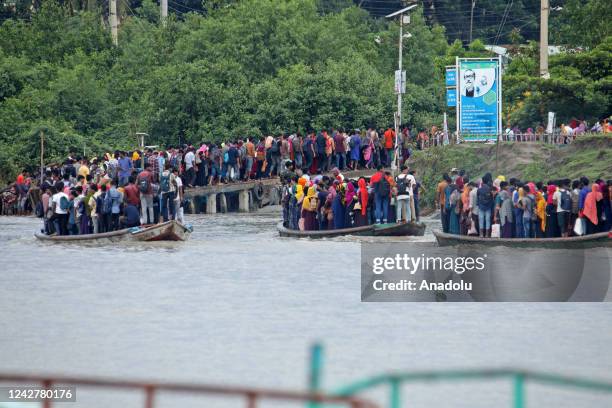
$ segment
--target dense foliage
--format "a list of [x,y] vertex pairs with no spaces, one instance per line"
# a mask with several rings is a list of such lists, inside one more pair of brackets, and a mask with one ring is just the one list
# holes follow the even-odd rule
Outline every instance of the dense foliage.
[[[397,66],[397,24],[373,16],[349,0],[228,0],[182,1],[187,8],[173,9],[166,25],[160,24],[158,5],[151,0],[118,1],[120,18],[119,47],[113,47],[106,22],[107,1],[18,1],[11,10],[2,9],[0,32],[0,178],[12,177],[19,168],[38,163],[40,134],[45,134],[47,158],[57,160],[71,150],[91,155],[113,147],[131,148],[136,145],[135,132],[144,131],[150,135],[146,143],[165,145],[267,133],[337,127],[386,126],[392,122],[395,100],[392,75]],[[549,110],[557,111],[562,120],[575,116],[592,120],[610,112],[610,64],[611,38],[578,33],[571,38],[572,45],[584,41],[587,51],[577,54],[565,54],[551,59],[551,81],[537,79],[538,61],[535,45],[516,46],[504,80],[505,114],[510,122],[529,127],[541,121]],[[403,111],[405,122],[420,128],[440,123],[444,105],[443,66],[454,63],[455,56],[490,56],[479,39],[465,49],[460,40],[448,45],[445,28],[428,12],[423,16],[421,6],[414,14],[409,29],[412,37],[404,42],[404,64],[408,79]],[[607,12],[596,7],[600,0],[587,0],[594,12]],[[564,21],[568,24],[588,17],[580,14]]]

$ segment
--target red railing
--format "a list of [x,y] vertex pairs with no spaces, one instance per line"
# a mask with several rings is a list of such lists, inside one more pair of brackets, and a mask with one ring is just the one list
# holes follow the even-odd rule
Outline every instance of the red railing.
[[[0,373],[0,382],[13,383],[41,384],[46,389],[59,385],[64,385],[90,387],[141,390],[145,395],[144,408],[155,408],[155,393],[162,391],[178,393],[205,394],[232,397],[245,397],[246,408],[256,408],[257,401],[265,399],[269,400],[286,401],[341,404],[351,408],[379,408],[376,404],[360,398],[349,396],[334,396],[316,393],[258,388],[178,383],[170,383],[93,378],[77,377],[4,374]],[[42,408],[52,408],[52,400],[42,400]]]

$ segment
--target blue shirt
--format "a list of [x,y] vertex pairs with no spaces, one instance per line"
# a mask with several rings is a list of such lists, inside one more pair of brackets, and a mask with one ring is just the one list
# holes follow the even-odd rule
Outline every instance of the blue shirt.
[[131,170],[133,167],[132,162],[130,158],[123,156],[125,157],[122,157],[118,160],[120,169],[119,175],[122,177],[128,176],[131,174]]
[[120,212],[121,197],[121,193],[113,186],[109,191],[108,193],[112,202],[112,206],[111,213],[114,214],[119,214]]
[[589,186],[584,186],[580,192],[579,197],[579,210],[583,210],[584,208],[584,204],[586,197],[591,190],[590,191]]

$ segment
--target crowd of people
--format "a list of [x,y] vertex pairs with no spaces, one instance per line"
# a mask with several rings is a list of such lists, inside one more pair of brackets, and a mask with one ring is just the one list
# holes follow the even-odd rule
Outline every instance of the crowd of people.
[[[351,179],[344,176],[339,168],[332,169],[331,176],[321,175],[311,176],[294,167],[294,163],[288,161],[287,170],[281,177],[283,185],[281,202],[283,209],[283,225],[287,228],[304,231],[341,229],[392,222],[407,222],[419,220],[419,196],[425,191],[415,177],[416,171],[402,165],[400,175],[394,177],[379,164],[375,173],[367,182],[365,178]],[[390,211],[393,205],[396,211]]]
[[515,125],[508,124],[503,133],[501,139],[502,141],[517,142],[543,142],[557,144],[570,144],[579,137],[588,133],[594,134],[601,133],[609,134],[612,133],[612,124],[607,117],[590,126],[585,120],[573,119],[566,123],[561,123],[552,134],[548,134],[543,124],[533,128],[521,129]]
[[513,178],[506,180],[503,175],[493,179],[490,173],[486,173],[480,180],[470,180],[464,171],[453,169],[450,174],[444,174],[436,190],[436,206],[440,209],[443,231],[452,234],[484,237],[519,238],[548,238],[576,236],[610,231],[612,224],[612,180],[605,181],[600,179],[591,182],[586,176],[576,180],[565,179],[549,181],[545,184],[541,182],[523,181]]
[[[103,161],[68,158],[63,165],[47,169],[39,185],[40,199],[35,209],[36,215],[44,220],[44,233],[51,235],[74,235],[110,232],[121,229],[176,219],[183,222],[183,183],[178,167],[173,166],[171,160],[159,166],[158,160],[143,160],[136,156],[123,151],[117,151],[113,154],[107,154]],[[33,184],[26,171],[22,175],[24,185]],[[157,156],[152,151],[149,157]],[[144,167],[136,167],[140,163]],[[158,165],[153,166],[153,161]]]

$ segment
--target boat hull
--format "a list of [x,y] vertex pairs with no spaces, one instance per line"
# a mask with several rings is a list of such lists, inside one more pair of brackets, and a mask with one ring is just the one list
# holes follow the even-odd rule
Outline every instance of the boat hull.
[[533,238],[529,239],[519,238],[484,238],[449,234],[434,230],[433,232],[440,246],[473,245],[486,246],[490,247],[497,246],[504,246],[514,248],[536,248],[565,249],[578,249],[604,247],[612,247],[612,237],[610,232],[605,232],[577,237],[563,238]]
[[328,238],[351,235],[356,236],[420,236],[424,235],[425,228],[425,224],[415,223],[392,224],[376,225],[369,225],[360,227],[331,230],[309,231],[294,230],[284,227],[282,222],[277,225],[277,229],[281,237],[306,238]]
[[151,242],[156,241],[185,241],[189,239],[191,233],[191,229],[176,221],[168,221],[168,222],[160,224],[132,233],[133,238],[137,241]]
[[97,244],[136,241],[137,242],[168,241],[184,241],[188,240],[191,233],[191,229],[176,221],[169,221],[164,223],[158,224],[136,229],[132,228],[111,232],[96,234],[91,234],[64,236],[51,236],[38,233],[34,236],[41,241],[63,243],[95,243]]

